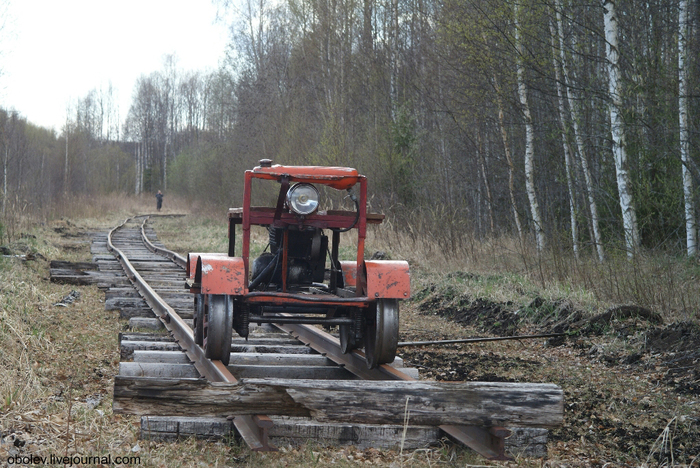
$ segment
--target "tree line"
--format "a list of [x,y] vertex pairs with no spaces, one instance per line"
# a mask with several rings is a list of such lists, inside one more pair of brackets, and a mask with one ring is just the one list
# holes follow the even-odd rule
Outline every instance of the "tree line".
[[3,214],[8,204],[45,204],[67,193],[154,192],[159,189],[227,207],[241,203],[243,172],[265,157],[279,163],[353,166],[369,176],[373,208],[388,212],[399,225],[419,223],[447,249],[459,247],[466,239],[515,234],[523,245],[533,244],[541,251],[552,244],[563,245],[575,255],[589,255],[603,261],[611,250],[621,248],[631,256],[644,247],[696,255],[700,141],[700,6],[696,0],[598,0],[584,3],[571,0],[285,0],[219,0],[220,17],[231,25],[231,46],[218,71],[181,71],[174,56],[166,57],[161,70],[142,77],[135,83],[131,106],[123,122],[116,117],[110,90],[95,90],[72,106],[60,135],[35,126],[11,111],[0,111],[0,148],[3,159]]

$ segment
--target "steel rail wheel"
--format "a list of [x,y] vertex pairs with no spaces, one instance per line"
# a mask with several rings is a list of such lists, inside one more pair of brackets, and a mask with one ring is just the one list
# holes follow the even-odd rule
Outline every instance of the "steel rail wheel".
[[207,358],[214,360],[220,360],[224,365],[228,365],[230,357],[233,319],[233,303],[227,295],[207,295],[207,305],[204,310],[203,333],[203,347]]
[[204,294],[195,294],[194,301],[195,308],[194,317],[194,335],[195,343],[200,346],[204,345],[203,344],[204,328],[204,322],[205,300]]
[[352,325],[348,325],[341,324],[339,327],[339,335],[341,351],[344,355],[350,352],[354,349],[358,348],[355,338]]
[[373,369],[382,364],[393,363],[398,343],[399,317],[398,299],[378,299],[375,306],[371,307],[368,313],[365,330],[365,352],[368,368]]

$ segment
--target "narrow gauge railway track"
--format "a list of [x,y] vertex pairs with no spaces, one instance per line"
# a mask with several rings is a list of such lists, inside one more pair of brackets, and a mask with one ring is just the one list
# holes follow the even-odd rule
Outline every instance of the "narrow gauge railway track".
[[[312,326],[287,324],[255,328],[247,341],[237,337],[232,340],[232,358],[229,366],[205,358],[203,349],[195,344],[191,323],[193,312],[193,296],[184,289],[186,259],[148,239],[146,220],[128,219],[108,233],[107,243],[109,250],[117,257],[129,278],[154,314],[169,331],[171,338],[166,335],[121,334],[122,356],[134,361],[120,363],[120,374],[115,381],[115,411],[139,413],[145,405],[143,395],[135,397],[125,396],[130,390],[129,386],[163,385],[164,378],[168,388],[202,381],[236,384],[241,379],[289,382],[293,379],[303,379],[305,385],[311,380],[413,381],[418,376],[414,369],[401,369],[402,361],[368,370],[363,352],[342,353],[338,339]],[[513,431],[498,426],[485,428],[476,425],[438,424],[431,426],[411,426],[407,439],[402,425],[344,424],[327,424],[294,417],[273,418],[263,414],[249,414],[232,417],[206,420],[177,417],[142,417],[142,433],[152,430],[176,436],[182,434],[235,430],[253,450],[275,450],[268,437],[289,437],[316,436],[328,442],[335,438],[341,443],[356,442],[381,446],[398,446],[403,432],[405,443],[425,446],[446,435],[490,459],[506,459],[506,439]],[[522,448],[534,442],[542,448],[542,438],[546,439],[546,429],[518,429],[517,436],[509,440],[511,446]],[[153,324],[154,320],[133,318],[131,324]],[[173,402],[173,415],[180,413]],[[130,399],[139,401],[130,407]]]

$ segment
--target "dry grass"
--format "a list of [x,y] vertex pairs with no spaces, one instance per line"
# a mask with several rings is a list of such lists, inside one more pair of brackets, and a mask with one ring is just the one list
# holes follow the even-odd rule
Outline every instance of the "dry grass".
[[[112,378],[118,371],[117,333],[125,327],[113,312],[105,312],[102,293],[93,287],[79,287],[81,300],[68,307],[53,306],[73,288],[48,282],[48,262],[39,258],[24,262],[14,258],[0,261],[0,461],[16,452],[25,454],[132,455],[141,457],[141,466],[168,467],[221,466],[294,466],[345,467],[365,465],[419,467],[483,465],[488,464],[467,450],[446,446],[412,453],[346,448],[329,449],[311,445],[295,448],[287,447],[279,454],[254,454],[235,442],[209,442],[189,440],[174,444],[138,441],[138,419],[111,413]],[[590,259],[576,261],[559,252],[540,257],[534,251],[521,248],[516,240],[507,236],[487,241],[430,238],[416,229],[405,232],[390,223],[383,227],[370,229],[366,251],[370,254],[378,250],[411,262],[414,293],[431,284],[450,284],[469,295],[521,306],[538,297],[548,300],[566,298],[592,313],[613,303],[637,303],[663,313],[666,319],[698,319],[698,264],[651,253],[630,264],[624,257],[613,257],[603,266]],[[88,238],[77,236],[78,232],[104,230],[132,214],[155,214],[155,200],[151,197],[114,197],[89,201],[80,199],[40,215],[24,215],[13,229],[12,246],[22,245],[47,259],[90,260]],[[593,388],[612,392],[625,391],[611,402],[654,397],[641,380],[625,380],[623,375],[586,362],[566,347],[548,352],[548,364],[538,376],[527,373],[517,377],[533,381],[555,381],[566,387],[570,397]],[[194,213],[185,218],[153,218],[160,239],[175,251],[227,251],[226,212],[192,205],[167,195],[161,214]],[[412,304],[402,309],[402,332],[415,336],[445,335],[461,337],[472,332],[451,322],[436,318],[427,321]],[[540,346],[514,343],[482,345],[455,349],[455,359],[471,351],[486,356],[515,354],[533,360],[542,359]],[[550,447],[555,459],[546,465],[563,464],[582,466],[576,459],[602,449],[582,440]],[[688,407],[659,397],[655,411],[693,421]],[[541,461],[521,459],[509,466],[541,466]],[[344,255],[350,259],[356,245],[349,235]],[[622,417],[629,411],[621,404],[614,417]],[[656,435],[662,434],[665,425],[648,428]],[[260,250],[265,243],[263,234],[255,238]],[[661,437],[657,450],[672,439]],[[607,406],[600,411],[611,412],[617,409]],[[470,275],[449,275],[456,270]],[[573,363],[576,373],[565,367]]]
[[390,222],[385,226],[369,230],[368,251],[379,250],[388,252],[392,258],[408,259],[413,271],[418,273],[414,278],[414,286],[421,287],[427,282],[442,282],[447,274],[458,271],[474,275],[473,280],[467,281],[469,291],[476,297],[487,297],[496,302],[512,302],[524,306],[536,297],[551,300],[567,298],[586,310],[606,308],[613,304],[635,304],[660,313],[666,321],[700,320],[700,263],[696,260],[672,256],[664,252],[645,252],[631,261],[622,252],[608,252],[608,259],[602,264],[590,255],[577,259],[569,252],[553,249],[538,255],[532,244],[522,247],[516,237],[504,236],[478,241],[463,233],[457,241],[440,240],[427,231],[422,233],[416,228],[400,229]]
[[[176,444],[139,441],[139,418],[113,414],[111,409],[113,378],[118,372],[118,333],[127,325],[120,323],[117,312],[104,311],[104,294],[95,287],[58,285],[48,281],[48,259],[62,259],[76,261],[91,260],[89,239],[79,233],[106,230],[132,213],[150,213],[140,199],[98,201],[97,206],[86,206],[84,199],[74,207],[64,209],[59,219],[42,223],[36,219],[23,225],[20,236],[10,244],[13,249],[23,245],[36,256],[34,260],[0,259],[0,459],[3,464],[14,455],[51,456],[139,456],[139,466],[160,467],[241,466],[256,467],[286,467],[290,466],[347,467],[362,465],[426,467],[452,459],[463,464],[475,461],[475,455],[467,450],[444,447],[400,455],[396,451],[356,450],[351,447],[329,449],[312,444],[296,448],[286,447],[278,454],[257,454],[233,441],[212,442],[186,440]],[[171,239],[183,253],[189,251],[188,245],[201,250],[226,250],[225,212],[220,223],[202,215],[189,218],[154,218],[165,239]],[[54,306],[74,288],[80,292],[80,299],[67,307]],[[172,203],[165,205],[161,214],[180,213],[189,207]]]
[[[0,399],[1,403],[0,430],[4,439],[0,451],[4,459],[20,449],[30,454],[103,453],[112,449],[116,453],[128,452],[128,444],[134,440],[131,427],[113,423],[109,406],[109,387],[118,359],[116,341],[118,325],[113,313],[104,311],[102,292],[92,287],[79,287],[80,299],[66,308],[54,305],[72,290],[69,286],[52,284],[47,281],[47,262],[40,259],[23,262],[17,259],[2,262],[0,270],[0,284],[5,285],[0,293],[2,308],[0,324]],[[62,242],[57,236],[45,237],[38,234],[35,251],[48,259],[61,254],[54,245]],[[82,254],[70,251],[73,256],[85,256],[90,250],[86,242]]]

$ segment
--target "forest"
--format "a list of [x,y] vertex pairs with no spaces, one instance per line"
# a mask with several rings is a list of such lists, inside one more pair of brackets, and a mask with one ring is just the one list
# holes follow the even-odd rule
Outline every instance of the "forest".
[[368,175],[372,209],[385,211],[396,228],[431,237],[447,251],[464,248],[469,240],[510,236],[540,252],[553,248],[602,262],[612,255],[632,257],[646,250],[658,250],[679,256],[696,256],[700,142],[700,2],[693,0],[604,0],[584,2],[569,0],[217,0],[221,20],[231,27],[230,48],[217,71],[180,70],[176,55],[164,57],[161,70],[141,76],[134,85],[130,109],[121,116],[110,89],[96,88],[70,106],[65,126],[58,132],[36,126],[14,110],[0,108],[1,220],[4,236],[11,239],[21,217],[52,218],[58,203],[71,197],[164,192],[224,208],[241,204],[243,173],[264,157],[281,164],[352,166]]

